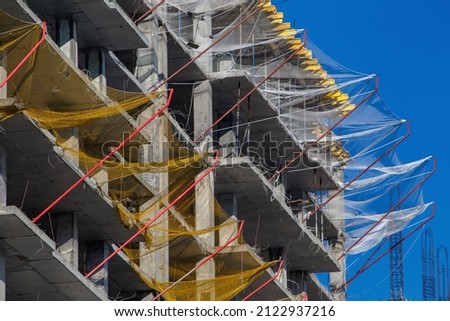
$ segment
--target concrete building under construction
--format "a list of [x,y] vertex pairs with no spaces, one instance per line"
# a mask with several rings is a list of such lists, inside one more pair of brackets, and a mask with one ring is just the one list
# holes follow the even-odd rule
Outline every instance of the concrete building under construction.
[[378,77],[353,72],[336,63],[308,41],[305,31],[292,28],[268,0],[199,1],[165,0],[13,0],[0,3],[0,144],[1,148],[0,229],[0,300],[345,300],[348,282],[346,263],[347,256],[366,252],[390,235],[402,230],[424,213],[432,204],[423,202],[422,184],[434,171],[432,158],[401,164],[394,150],[409,134],[408,124],[389,110],[378,94]]

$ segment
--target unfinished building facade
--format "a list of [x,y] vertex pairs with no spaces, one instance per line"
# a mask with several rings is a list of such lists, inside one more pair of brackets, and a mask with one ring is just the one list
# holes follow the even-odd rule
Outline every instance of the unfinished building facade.
[[269,0],[134,1],[120,0],[17,0],[0,3],[0,113],[1,121],[0,300],[346,300],[346,255],[367,251],[386,237],[402,229],[432,205],[422,201],[421,186],[433,169],[432,158],[401,165],[394,153],[395,147],[408,135],[406,123],[389,110],[378,95],[378,77],[354,73],[337,64],[308,42],[305,31],[293,29]]

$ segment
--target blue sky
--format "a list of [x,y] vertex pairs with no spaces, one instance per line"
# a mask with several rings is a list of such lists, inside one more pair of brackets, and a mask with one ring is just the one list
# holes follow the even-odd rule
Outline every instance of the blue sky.
[[[450,82],[447,78],[450,74],[450,2],[446,0],[378,0],[369,2],[358,0],[273,0],[279,11],[285,12],[285,20],[294,24],[296,28],[307,28],[309,38],[328,55],[343,65],[360,72],[370,74],[374,73],[380,75],[380,92],[386,102],[397,115],[411,121],[412,131],[411,136],[397,149],[400,159],[404,162],[409,162],[432,154],[437,158],[438,170],[425,186],[425,201],[436,201],[437,209],[435,218],[428,226],[433,228],[435,245],[450,245],[448,210],[450,202],[447,192],[445,179],[450,177],[450,153],[448,148],[447,117],[450,106]],[[348,300],[389,300],[389,262],[387,257],[362,275],[349,287]],[[404,253],[409,252],[404,261],[405,285],[405,292],[407,300],[422,300],[421,247],[420,237],[414,235],[404,245]]]

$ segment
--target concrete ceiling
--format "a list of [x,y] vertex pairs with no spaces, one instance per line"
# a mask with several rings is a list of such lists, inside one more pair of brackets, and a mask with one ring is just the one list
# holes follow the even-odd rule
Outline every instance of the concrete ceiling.
[[[98,48],[103,47],[110,51],[123,50],[147,47],[149,42],[137,28],[132,20],[121,6],[113,1],[95,0],[48,0],[44,1],[38,0],[27,0],[26,3],[41,20],[47,22],[50,34],[55,35],[55,24],[56,18],[61,18],[72,17],[77,23],[77,30],[79,38],[78,45],[80,49],[89,48]],[[33,21],[29,14],[25,13],[24,9],[14,1],[2,1],[0,7],[11,15],[29,21]]]

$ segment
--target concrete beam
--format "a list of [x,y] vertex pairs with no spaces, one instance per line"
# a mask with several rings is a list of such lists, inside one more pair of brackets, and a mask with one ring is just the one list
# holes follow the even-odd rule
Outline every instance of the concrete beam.
[[[91,271],[93,269],[109,255],[109,249],[107,243],[100,241],[96,242],[92,242],[87,244],[87,271]],[[94,283],[96,288],[107,296],[108,294],[109,268],[108,263],[105,263],[97,272],[90,277],[90,280]]]
[[78,228],[78,224],[76,216],[72,213],[61,213],[56,215],[56,238],[57,252],[61,254],[61,256],[65,258],[68,263],[75,268],[78,269]]

